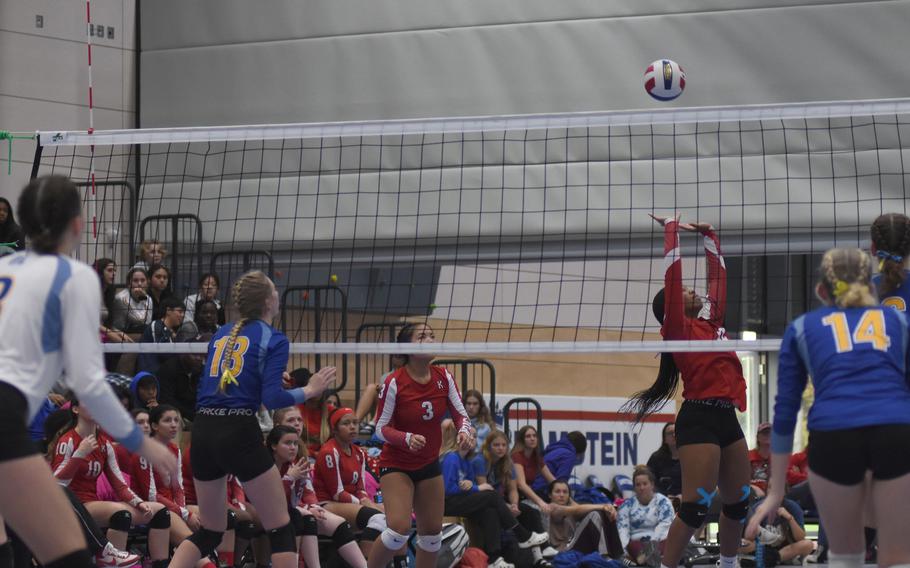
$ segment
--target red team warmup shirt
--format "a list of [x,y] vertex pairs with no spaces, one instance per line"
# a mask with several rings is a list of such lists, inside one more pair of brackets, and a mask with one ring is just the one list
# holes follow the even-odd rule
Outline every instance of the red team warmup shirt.
[[289,505],[293,507],[312,505],[318,504],[318,500],[314,491],[311,480],[307,477],[297,480],[292,479],[286,475],[291,463],[286,463],[279,469],[284,487],[285,492]]
[[[726,332],[723,326],[726,300],[726,271],[717,236],[712,230],[704,234],[704,247],[706,256],[708,283],[707,301],[698,318],[686,318],[682,290],[682,265],[677,222],[670,220],[665,225],[665,317],[661,332],[665,340],[727,340]],[[683,398],[688,400],[721,399],[730,401],[741,411],[746,411],[746,389],[740,361],[734,352],[710,352],[706,353],[674,353],[674,360],[680,371],[684,386]]]
[[[131,474],[134,487],[139,495],[147,501],[158,502],[164,505],[171,512],[180,515],[185,521],[189,516],[189,512],[186,508],[186,502],[183,484],[182,468],[178,469],[178,473],[172,478],[168,475],[154,469],[142,456],[135,454],[132,459]],[[167,447],[182,465],[181,450],[174,443],[169,443]]]
[[83,439],[74,429],[67,432],[59,438],[51,466],[59,483],[67,487],[84,503],[98,500],[96,488],[98,477],[104,473],[119,499],[135,507],[143,500],[126,485],[117,461],[114,448],[109,438],[101,432],[97,436],[98,446],[90,455],[78,457],[75,453]]
[[[452,375],[444,367],[430,366],[431,377],[428,383],[422,385],[414,381],[409,375],[405,366],[386,376],[378,395],[376,435],[385,442],[380,458],[380,467],[401,469],[407,471],[418,470],[438,460],[442,437],[440,423],[448,410],[459,431],[469,432],[471,425]],[[413,433],[421,435],[426,439],[426,445],[417,453],[408,449],[408,441]]]
[[368,497],[364,487],[365,464],[366,460],[364,451],[358,445],[352,445],[348,456],[333,437],[323,444],[316,461],[313,484],[318,502],[325,502],[329,501],[358,504],[360,500]]

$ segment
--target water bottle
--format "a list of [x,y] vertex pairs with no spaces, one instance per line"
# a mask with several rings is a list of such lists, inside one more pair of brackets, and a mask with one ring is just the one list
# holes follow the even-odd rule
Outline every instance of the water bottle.
[[381,504],[383,502],[382,495],[381,491],[377,491],[376,495],[375,496],[375,501],[377,504]]
[[760,535],[757,535],[756,538],[755,561],[755,568],[765,568],[764,559],[764,545],[761,541]]

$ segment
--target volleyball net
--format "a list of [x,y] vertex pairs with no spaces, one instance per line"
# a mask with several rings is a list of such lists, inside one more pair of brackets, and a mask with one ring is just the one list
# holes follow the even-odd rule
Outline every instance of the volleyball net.
[[[868,225],[882,212],[907,212],[905,156],[910,139],[910,99],[893,100],[439,119],[40,133],[33,173],[70,175],[85,189],[86,234],[78,256],[89,263],[100,257],[116,259],[123,279],[143,241],[158,240],[166,250],[174,290],[180,298],[196,292],[200,275],[213,271],[221,277],[221,299],[229,304],[230,282],[246,270],[262,269],[274,279],[283,301],[279,326],[295,344],[294,353],[326,354],[317,367],[336,357],[396,352],[389,343],[405,321],[427,321],[442,344],[429,348],[444,355],[469,354],[599,354],[722,349],[773,351],[788,320],[812,307],[815,269],[822,252],[833,246],[868,246]],[[648,216],[676,213],[685,221],[707,221],[717,228],[727,268],[727,331],[733,342],[718,347],[701,342],[662,342],[650,305],[664,278],[663,229]],[[702,239],[681,234],[685,284],[704,294],[706,271]],[[167,350],[199,350],[199,345],[158,347]]]

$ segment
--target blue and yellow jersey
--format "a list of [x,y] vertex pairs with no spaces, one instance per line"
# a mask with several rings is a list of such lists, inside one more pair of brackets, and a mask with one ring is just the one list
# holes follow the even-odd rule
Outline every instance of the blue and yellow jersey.
[[[223,372],[226,350],[233,323],[229,323],[219,328],[210,343],[205,365],[198,389],[197,408],[225,408],[258,410],[261,404],[270,409],[291,406],[305,401],[304,389],[283,390],[282,376],[287,366],[289,355],[289,342],[286,336],[261,320],[250,320],[243,325],[237,336],[231,359],[227,365],[228,375]],[[223,388],[219,388],[223,381]]]
[[[903,312],[907,312],[907,309],[910,304],[910,272],[905,271],[906,279],[903,284],[896,289],[891,291],[885,296],[880,298],[881,305],[891,307]],[[881,285],[881,274],[879,273],[872,276],[872,282],[878,290]]]
[[788,327],[783,338],[778,367],[778,390],[774,413],[772,448],[775,453],[789,452],[792,448],[792,439],[797,417],[808,376],[812,377],[816,397],[808,418],[808,429],[826,431],[885,424],[910,423],[910,387],[907,380],[909,335],[906,316],[893,309],[877,306],[857,308],[822,307],[797,318]]

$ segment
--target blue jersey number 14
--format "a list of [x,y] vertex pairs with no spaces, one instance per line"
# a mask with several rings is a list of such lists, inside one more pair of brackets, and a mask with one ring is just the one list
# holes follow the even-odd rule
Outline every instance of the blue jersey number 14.
[[870,343],[874,349],[884,351],[889,348],[891,341],[887,334],[883,311],[879,309],[872,309],[864,312],[851,334],[846,315],[842,312],[833,312],[821,320],[823,324],[830,327],[833,334],[837,352],[841,353],[853,350],[855,344]]

